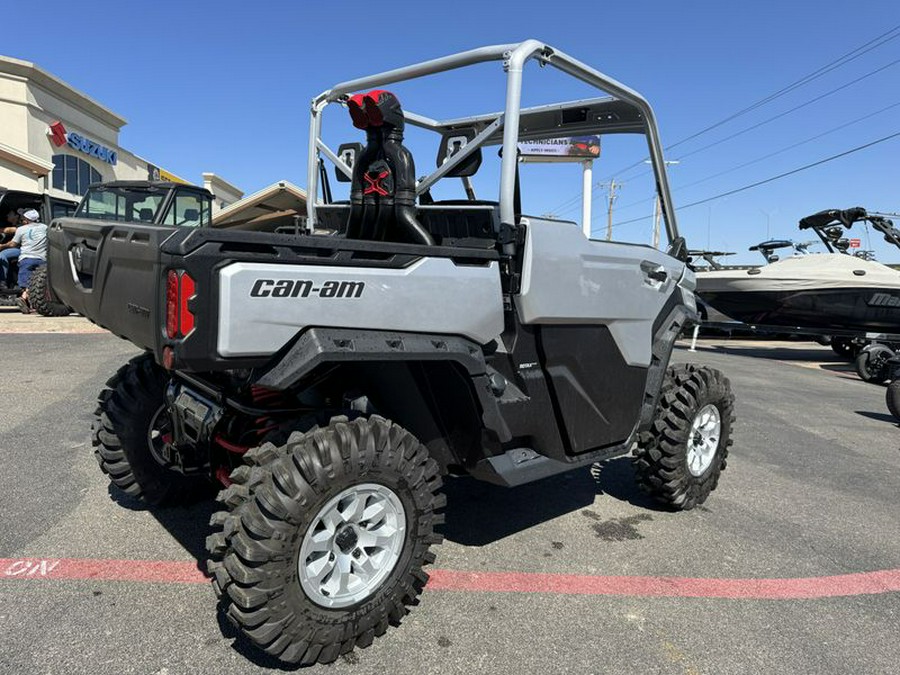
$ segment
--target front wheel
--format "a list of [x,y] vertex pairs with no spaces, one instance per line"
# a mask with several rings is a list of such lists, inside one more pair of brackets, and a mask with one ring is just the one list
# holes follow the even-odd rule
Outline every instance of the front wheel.
[[888,360],[894,356],[894,352],[889,348],[880,344],[874,344],[860,351],[856,359],[855,363],[857,374],[863,381],[871,383],[880,384],[886,381],[889,376],[889,371]]
[[897,422],[900,422],[900,379],[896,379],[886,388],[886,404],[890,412],[894,417]]
[[641,434],[635,454],[636,477],[641,488],[663,504],[677,509],[688,510],[703,503],[717,486],[721,471],[725,469],[732,428],[735,419],[733,407],[734,400],[729,381],[719,370],[687,364],[670,367],[660,395],[656,418],[648,431]]
[[213,516],[211,523],[217,531],[206,540],[211,557],[208,568],[228,618],[256,645],[284,662],[304,664],[328,663],[354,648],[368,646],[392,624],[397,625],[420,594],[428,577],[422,567],[435,559],[429,548],[442,540],[433,528],[444,520],[436,511],[445,504],[438,467],[424,446],[406,430],[385,419],[376,416],[351,420],[335,417],[325,428],[293,433],[282,447],[269,443],[244,455],[249,465],[237,468],[231,475],[232,484],[219,495],[228,509]]
[[855,343],[850,339],[842,337],[833,337],[831,341],[831,348],[837,355],[848,360],[852,360],[856,358],[857,353],[859,350]]

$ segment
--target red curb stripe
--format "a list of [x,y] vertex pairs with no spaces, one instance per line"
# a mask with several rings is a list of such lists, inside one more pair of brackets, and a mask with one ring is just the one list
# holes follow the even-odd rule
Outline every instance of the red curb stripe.
[[[439,591],[523,593],[539,593],[563,595],[596,595],[642,597],[684,597],[758,600],[767,599],[810,599],[900,592],[900,569],[886,570],[820,577],[776,579],[721,579],[639,576],[607,576],[506,572],[473,572],[437,569],[430,571],[429,589]],[[207,576],[192,562],[84,559],[0,559],[0,578],[25,580],[32,579],[123,581],[150,583],[207,583]]]

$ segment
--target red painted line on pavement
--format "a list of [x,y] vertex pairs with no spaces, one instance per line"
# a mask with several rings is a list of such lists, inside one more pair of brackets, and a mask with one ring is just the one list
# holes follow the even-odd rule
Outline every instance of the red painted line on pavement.
[[[809,599],[900,592],[900,569],[874,571],[822,577],[769,579],[727,579],[648,576],[601,576],[537,573],[503,572],[473,572],[436,569],[430,571],[429,589],[439,591],[538,593],[565,595],[597,595],[643,597],[684,597],[759,600],[766,599]],[[121,581],[152,583],[207,583],[207,578],[194,562],[170,561],[81,559],[0,559],[0,578],[25,580],[32,579]]]
[[586,595],[605,595],[655,597],[688,597],[734,599],[806,599],[900,592],[900,569],[822,577],[774,579],[730,579],[636,576],[593,576],[558,574],[495,572],[480,573],[443,570],[432,570],[428,588],[438,590],[508,592]]

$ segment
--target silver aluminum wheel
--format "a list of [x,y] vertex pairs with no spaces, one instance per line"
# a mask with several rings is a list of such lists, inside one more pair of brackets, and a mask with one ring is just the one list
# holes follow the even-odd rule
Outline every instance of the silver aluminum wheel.
[[170,430],[171,426],[167,413],[165,405],[162,405],[153,416],[150,422],[147,434],[148,449],[150,450],[151,455],[158,464],[167,467],[171,465],[171,461],[166,455],[166,443],[164,437]]
[[344,608],[363,601],[372,595],[394,569],[402,552],[406,527],[405,510],[398,496],[389,488],[379,484],[367,483],[350,487],[331,499],[314,517],[301,545],[298,562],[300,584],[307,597],[318,605],[328,608]]
[[692,423],[687,445],[687,465],[691,474],[698,477],[702,475],[710,466],[716,454],[721,436],[721,417],[716,405],[708,404],[699,410]]

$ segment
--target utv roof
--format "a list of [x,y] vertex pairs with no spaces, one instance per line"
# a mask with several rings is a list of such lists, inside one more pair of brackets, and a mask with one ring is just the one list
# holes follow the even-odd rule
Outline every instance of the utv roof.
[[[640,110],[630,103],[610,97],[591,98],[520,109],[519,140],[535,140],[564,134],[568,136],[617,133],[644,133],[645,122]],[[442,121],[437,121],[412,113],[405,113],[405,117],[410,124],[435,131],[444,135],[463,129],[483,130],[504,113],[500,111],[494,113]],[[488,136],[483,145],[497,145],[503,143],[503,131],[500,127]]]
[[119,180],[93,184],[89,186],[89,189],[118,188],[127,188],[153,190],[166,190],[177,188],[200,192],[204,193],[212,197],[212,193],[202,187],[191,184],[169,181],[127,180]]

